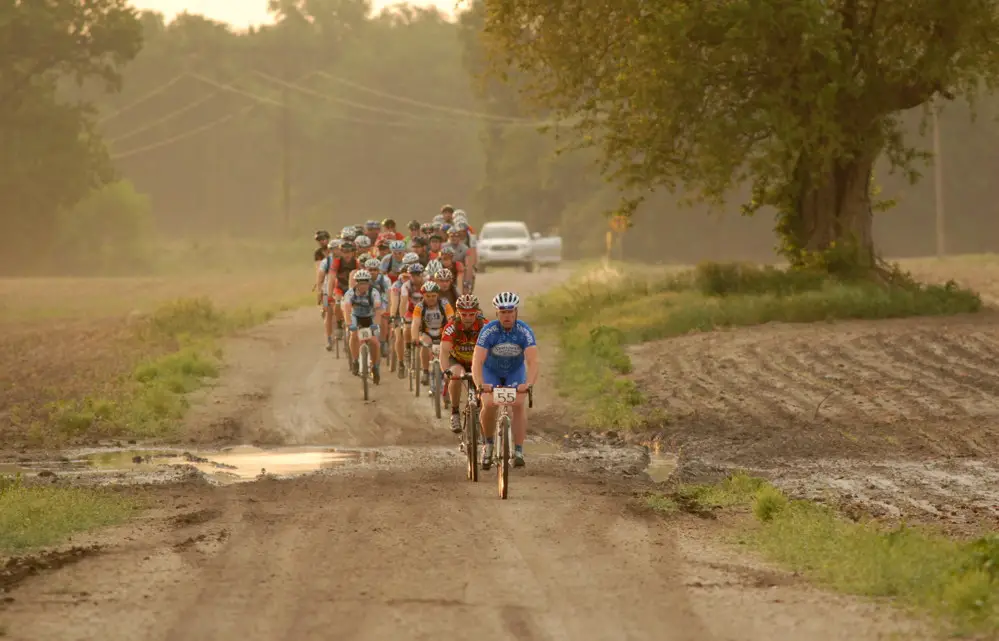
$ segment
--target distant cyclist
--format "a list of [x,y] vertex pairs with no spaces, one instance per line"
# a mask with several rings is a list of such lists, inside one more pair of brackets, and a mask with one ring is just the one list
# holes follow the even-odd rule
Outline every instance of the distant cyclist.
[[381,221],[381,232],[382,236],[388,236],[390,240],[395,240],[404,241],[406,237],[396,229],[397,225],[395,220],[391,218],[387,218]]
[[391,254],[382,258],[381,263],[381,272],[386,276],[394,283],[398,278],[404,266],[403,259],[406,253],[406,246],[405,241],[399,240],[390,241],[390,246]]
[[360,341],[357,333],[358,328],[373,328],[373,335],[366,342],[370,344],[373,380],[377,385],[380,381],[380,344],[378,330],[382,313],[381,299],[378,291],[372,287],[372,276],[367,270],[361,269],[354,274],[354,286],[343,295],[343,311],[350,321],[349,347],[351,355],[351,370],[356,376],[359,372]]
[[482,469],[491,468],[497,411],[491,392],[494,387],[517,387],[518,395],[512,410],[512,426],[514,445],[514,465],[520,467],[525,465],[523,446],[526,438],[527,420],[526,394],[538,379],[538,350],[535,335],[529,326],[518,318],[519,296],[513,292],[501,292],[494,297],[492,301],[498,319],[491,321],[480,331],[473,355],[472,367],[473,377],[482,399],[480,417],[485,439],[482,458]]
[[429,385],[429,366],[431,359],[431,345],[440,342],[443,328],[454,315],[454,310],[451,304],[441,298],[439,285],[432,281],[428,281],[421,286],[423,298],[415,307],[410,321],[411,325],[411,341],[421,344],[420,359],[422,370],[422,381],[424,385]]
[[479,302],[476,296],[470,294],[460,296],[455,304],[456,316],[445,327],[442,334],[440,355],[441,367],[447,380],[445,385],[451,401],[451,432],[459,433],[462,429],[459,404],[462,389],[460,385],[448,385],[452,377],[460,378],[466,373],[471,371],[473,356],[479,333],[486,324],[486,320],[479,307]]

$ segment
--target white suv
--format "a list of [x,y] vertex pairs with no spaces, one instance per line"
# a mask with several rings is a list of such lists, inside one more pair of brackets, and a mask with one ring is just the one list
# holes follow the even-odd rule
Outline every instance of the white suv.
[[528,272],[535,271],[535,260],[533,242],[534,238],[524,222],[514,221],[495,221],[484,223],[477,236],[477,270],[481,272],[491,266],[507,266],[522,267]]

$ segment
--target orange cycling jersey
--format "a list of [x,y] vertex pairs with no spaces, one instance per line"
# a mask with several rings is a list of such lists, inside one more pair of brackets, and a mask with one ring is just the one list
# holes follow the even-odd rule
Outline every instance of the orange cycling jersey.
[[479,333],[486,323],[484,315],[480,314],[469,329],[464,329],[459,318],[452,320],[445,326],[442,336],[442,342],[450,343],[449,356],[466,368],[470,366]]
[[451,304],[445,301],[439,301],[435,307],[427,307],[426,301],[422,301],[414,307],[412,320],[419,323],[420,330],[435,338],[440,337],[442,329],[454,315],[454,310]]

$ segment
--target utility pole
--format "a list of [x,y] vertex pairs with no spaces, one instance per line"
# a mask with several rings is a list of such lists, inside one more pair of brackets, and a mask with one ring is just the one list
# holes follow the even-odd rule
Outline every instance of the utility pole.
[[943,257],[946,253],[945,232],[945,221],[943,187],[943,163],[941,151],[941,140],[937,105],[938,101],[934,98],[931,104],[932,126],[933,134],[934,168],[935,203],[936,251],[937,258]]
[[290,233],[291,227],[292,187],[291,168],[291,117],[289,101],[290,97],[289,89],[285,87],[282,92],[282,181],[282,203],[285,231]]
[[[282,204],[284,229],[289,235],[291,231],[292,183],[292,163],[291,159],[292,147],[292,122],[290,104],[290,91],[286,84],[282,87],[282,119],[281,134],[282,160]],[[282,41],[281,53],[283,73],[283,77],[287,79],[291,77],[290,72],[291,34],[290,27],[287,23],[278,27],[284,30]]]

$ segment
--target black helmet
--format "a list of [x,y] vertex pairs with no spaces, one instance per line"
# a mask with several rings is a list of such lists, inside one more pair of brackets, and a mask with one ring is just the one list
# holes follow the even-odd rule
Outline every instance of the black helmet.
[[442,205],[440,212],[443,214],[450,213],[454,213],[455,210],[453,206],[447,204],[443,206]]
[[387,218],[381,221],[381,227],[386,227],[394,229],[397,225],[395,220],[391,218]]
[[317,241],[322,241],[324,240],[328,241],[331,237],[330,233],[325,230],[318,230],[315,232],[314,239]]
[[430,241],[431,240],[437,240],[443,242],[444,238],[442,234],[440,232],[436,231],[429,236]]
[[418,237],[413,239],[411,243],[413,247],[426,247],[428,243],[426,239],[422,237]]
[[414,219],[408,222],[408,229],[411,230],[417,230],[421,229],[421,225],[420,221]]
[[340,248],[342,252],[351,252],[356,251],[356,245],[352,242],[348,241],[341,244]]

